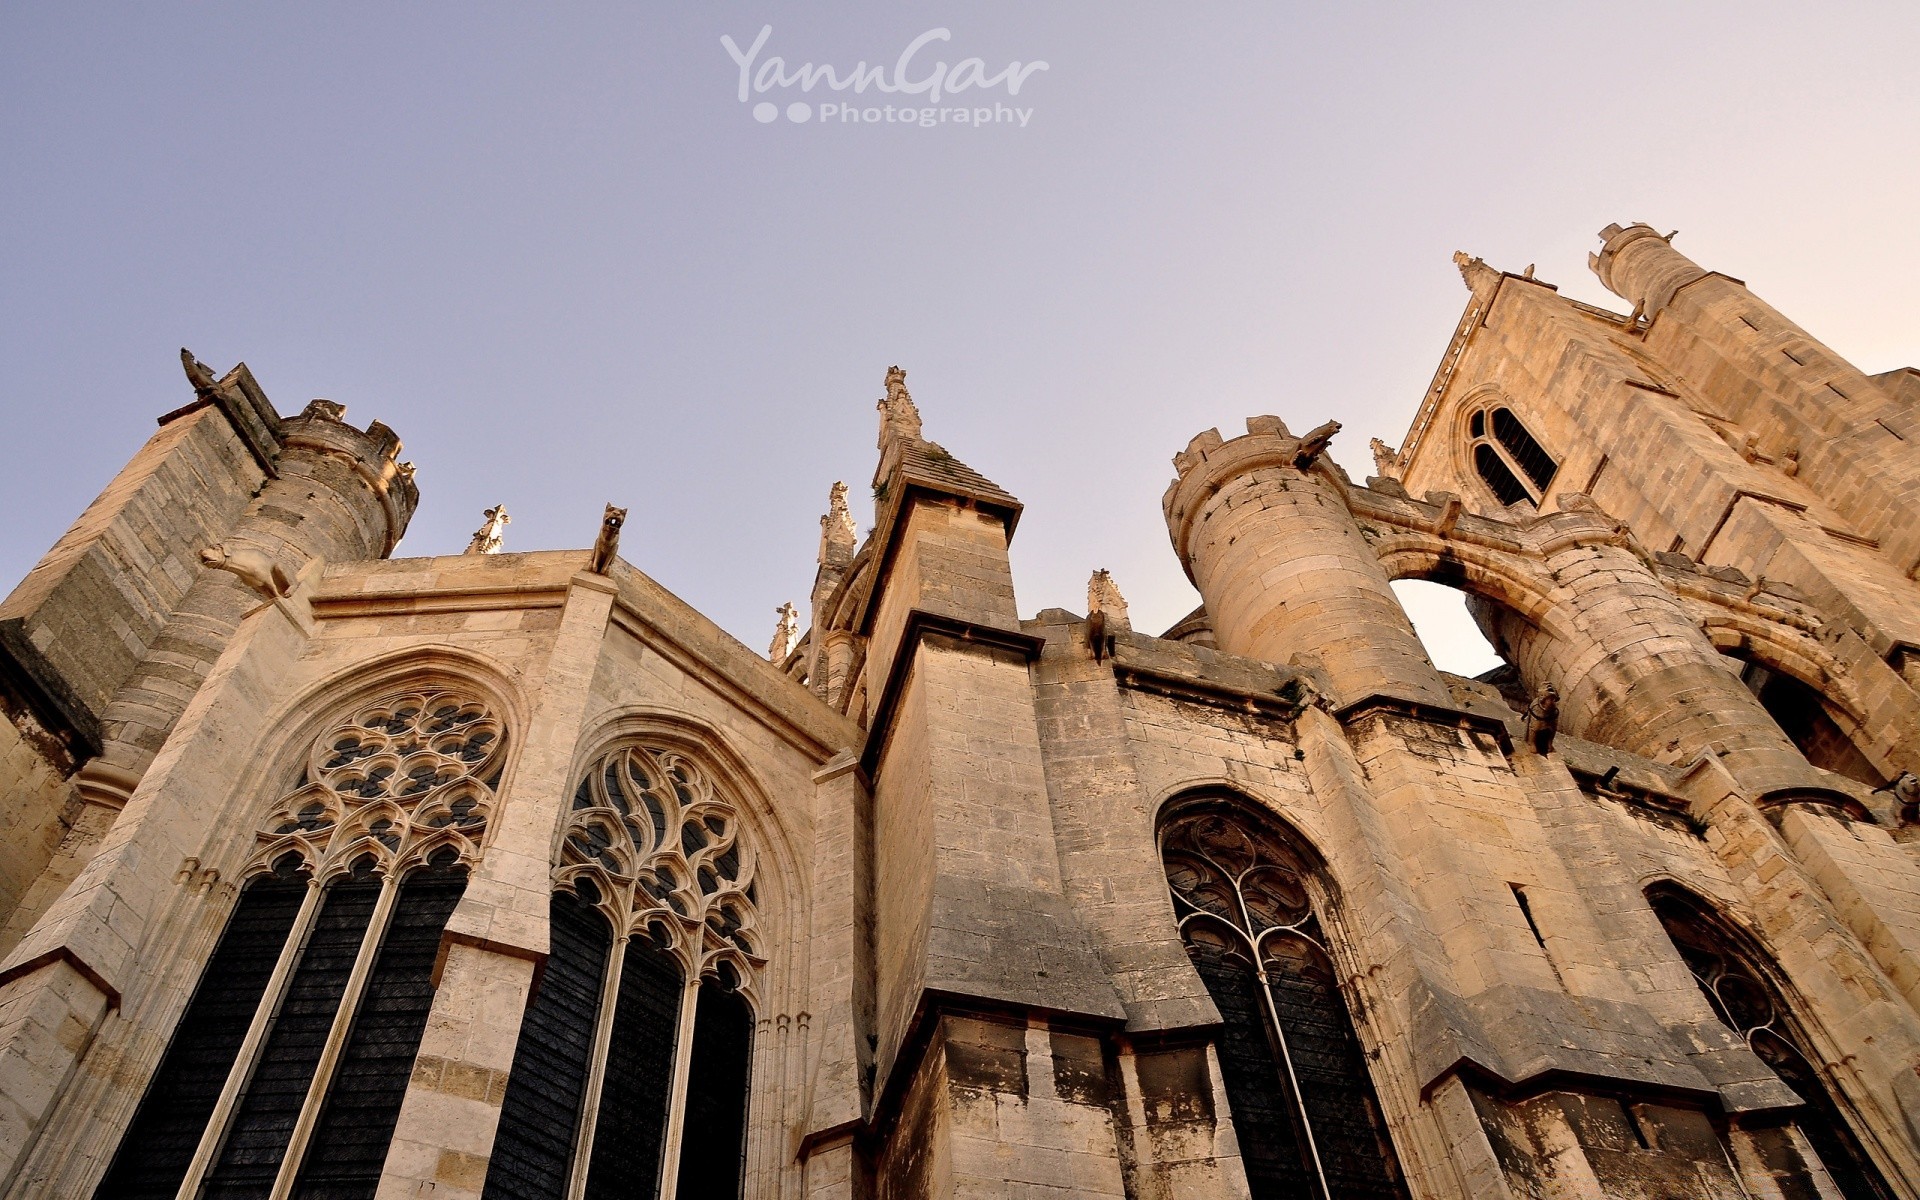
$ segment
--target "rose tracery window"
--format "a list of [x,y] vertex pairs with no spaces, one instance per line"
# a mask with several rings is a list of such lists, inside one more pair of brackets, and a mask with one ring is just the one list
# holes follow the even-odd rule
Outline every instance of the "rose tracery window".
[[503,727],[477,696],[454,689],[419,689],[391,695],[351,712],[311,744],[300,784],[278,801],[258,828],[237,904],[97,1194],[97,1198],[287,1195],[304,1200],[345,1200],[374,1195],[433,996],[432,971],[443,928],[464,890],[467,869],[477,859],[503,761]]
[[741,833],[738,807],[697,764],[668,748],[629,744],[603,755],[585,772],[573,796],[560,851],[551,906],[552,947],[546,975],[524,1018],[484,1190],[486,1200],[734,1197],[742,1186],[755,972],[765,963],[756,927],[755,860]]
[[1309,866],[1291,846],[1238,805],[1217,801],[1182,807],[1166,822],[1161,835],[1162,856],[1188,953],[1224,1019],[1218,1053],[1253,1200],[1312,1195],[1330,1200],[1406,1196],[1397,1162],[1315,912]]
[[1700,902],[1672,887],[1649,892],[1648,900],[1713,1011],[1807,1106],[1795,1120],[1847,1200],[1891,1200],[1893,1195],[1851,1129],[1792,1014],[1753,952],[1743,947]]

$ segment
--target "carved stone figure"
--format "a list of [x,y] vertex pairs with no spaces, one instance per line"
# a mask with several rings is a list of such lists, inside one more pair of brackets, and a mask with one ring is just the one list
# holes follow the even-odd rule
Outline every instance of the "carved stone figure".
[[204,565],[231,572],[264,598],[270,600],[291,594],[294,584],[282,567],[263,551],[252,547],[227,548],[224,544],[217,544],[202,551],[199,557]]
[[609,503],[605,507],[602,524],[587,569],[592,573],[607,574],[617,553],[621,529],[627,514],[627,509],[616,507]]
[[1525,736],[1528,743],[1535,753],[1543,755],[1551,751],[1557,730],[1559,717],[1559,700],[1557,689],[1549,683],[1542,686],[1529,704],[1526,713]]
[[512,521],[503,503],[482,511],[486,522],[473,534],[465,554],[496,554],[502,549],[504,537],[504,527]]
[[1327,422],[1311,431],[1302,438],[1294,455],[1294,465],[1301,470],[1309,468],[1325,452],[1333,437],[1343,428],[1340,422],[1334,420]]
[[190,351],[183,347],[180,352],[182,364],[186,374],[197,394],[204,395],[210,392],[215,388],[217,381],[210,368],[198,361]]

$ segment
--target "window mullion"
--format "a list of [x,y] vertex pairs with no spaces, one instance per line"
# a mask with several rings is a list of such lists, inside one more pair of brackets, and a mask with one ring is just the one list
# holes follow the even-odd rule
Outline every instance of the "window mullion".
[[1266,970],[1262,951],[1256,942],[1254,958],[1255,971],[1265,1009],[1281,1053],[1281,1058],[1315,1172],[1316,1179],[1326,1200],[1333,1200],[1321,1159],[1312,1123],[1294,1066],[1286,1034],[1272,993],[1273,983]]
[[622,971],[630,936],[622,932],[613,939],[606,966],[589,1065],[588,1077],[581,1104],[581,1113],[572,1168],[566,1194],[569,1200],[582,1200],[588,1180],[599,1107],[616,1010],[618,1006]]
[[1513,476],[1537,507],[1543,506],[1545,500],[1544,489],[1539,488],[1529,473],[1521,467],[1515,455],[1502,443],[1496,438],[1489,438],[1486,442],[1500,459],[1507,465]]
[[270,1195],[270,1200],[287,1200],[294,1185],[329,1086],[348,1037],[355,1014],[394,907],[399,888],[398,871],[389,871],[382,879],[380,892],[337,1010]]
[[658,1200],[674,1200],[676,1194],[684,1121],[686,1112],[688,1080],[693,1047],[693,1034],[700,982],[699,971],[688,972],[683,991],[677,1029],[672,1081],[669,1093],[669,1109]]
[[303,900],[242,1043],[176,1195],[176,1200],[191,1200],[198,1194],[204,1177],[219,1150],[227,1124],[252,1073],[258,1054],[273,1026],[289,982],[299,962],[320,907],[324,890],[317,878],[310,878]]

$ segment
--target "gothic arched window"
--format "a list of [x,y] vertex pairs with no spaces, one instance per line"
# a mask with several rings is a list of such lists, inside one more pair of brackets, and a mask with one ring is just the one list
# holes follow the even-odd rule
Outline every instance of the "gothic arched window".
[[1509,408],[1503,406],[1471,412],[1468,422],[1468,432],[1475,472],[1504,506],[1525,500],[1540,504],[1558,470],[1558,464]]
[[1224,1020],[1218,1054],[1253,1200],[1314,1196],[1330,1200],[1405,1199],[1407,1192],[1314,909],[1308,861],[1271,826],[1240,804],[1215,799],[1180,806],[1165,820],[1160,837],[1163,860],[1188,952]]
[[747,1101],[754,1020],[750,1001],[754,971],[764,962],[756,938],[754,861],[740,834],[738,809],[697,766],[669,749],[629,744],[605,754],[584,775],[573,799],[552,898],[552,943],[546,974],[523,1020],[485,1185],[484,1200],[557,1200],[575,1193],[589,1200],[733,1200],[743,1188]]
[[1847,1200],[1892,1200],[1893,1195],[1854,1134],[1781,993],[1757,953],[1695,897],[1674,887],[1650,889],[1647,899],[1714,1012],[1807,1105],[1795,1119]]
[[285,1194],[300,1200],[371,1198],[375,1192],[434,995],[432,972],[443,929],[464,889],[468,867],[476,857],[503,759],[501,726],[480,701],[457,691],[406,692],[363,707],[325,732],[311,747],[301,785],[279,801],[259,830],[237,904],[97,1194],[98,1200],[169,1200],[179,1193],[216,1197]]

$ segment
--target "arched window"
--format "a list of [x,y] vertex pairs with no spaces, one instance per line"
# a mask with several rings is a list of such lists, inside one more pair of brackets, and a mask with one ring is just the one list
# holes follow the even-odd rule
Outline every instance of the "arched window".
[[1791,1012],[1756,950],[1710,911],[1704,902],[1676,887],[1650,888],[1647,899],[1716,1015],[1807,1104],[1795,1119],[1847,1200],[1892,1200],[1893,1194],[1855,1136]]
[[1843,775],[1876,789],[1890,782],[1855,744],[1829,713],[1820,693],[1790,675],[1775,670],[1742,654],[1732,655],[1742,663],[1742,681],[1812,765]]
[[1305,858],[1266,822],[1240,803],[1217,799],[1184,804],[1170,813],[1160,834],[1163,860],[1189,955],[1225,1021],[1217,1050],[1253,1200],[1324,1196],[1325,1200],[1405,1199],[1407,1192],[1316,915]]
[[1557,472],[1558,464],[1508,407],[1474,410],[1468,417],[1468,432],[1476,474],[1504,506],[1527,500],[1539,505]]
[[445,924],[462,892],[485,825],[502,762],[502,728],[479,700],[453,691],[417,691],[386,697],[331,727],[311,748],[301,785],[281,800],[261,827],[237,905],[96,1196],[99,1200],[168,1199],[182,1193],[214,1197],[264,1196],[278,1187],[299,1200],[351,1200],[373,1197],[432,1001],[432,970]]
[[743,1186],[746,1119],[754,1020],[750,1000],[752,975],[763,962],[756,940],[754,860],[739,830],[738,809],[695,764],[666,748],[630,744],[603,755],[584,775],[574,796],[552,903],[553,936],[545,976],[524,1018],[483,1193],[485,1200],[562,1200],[576,1184],[585,1200],[736,1200]]

